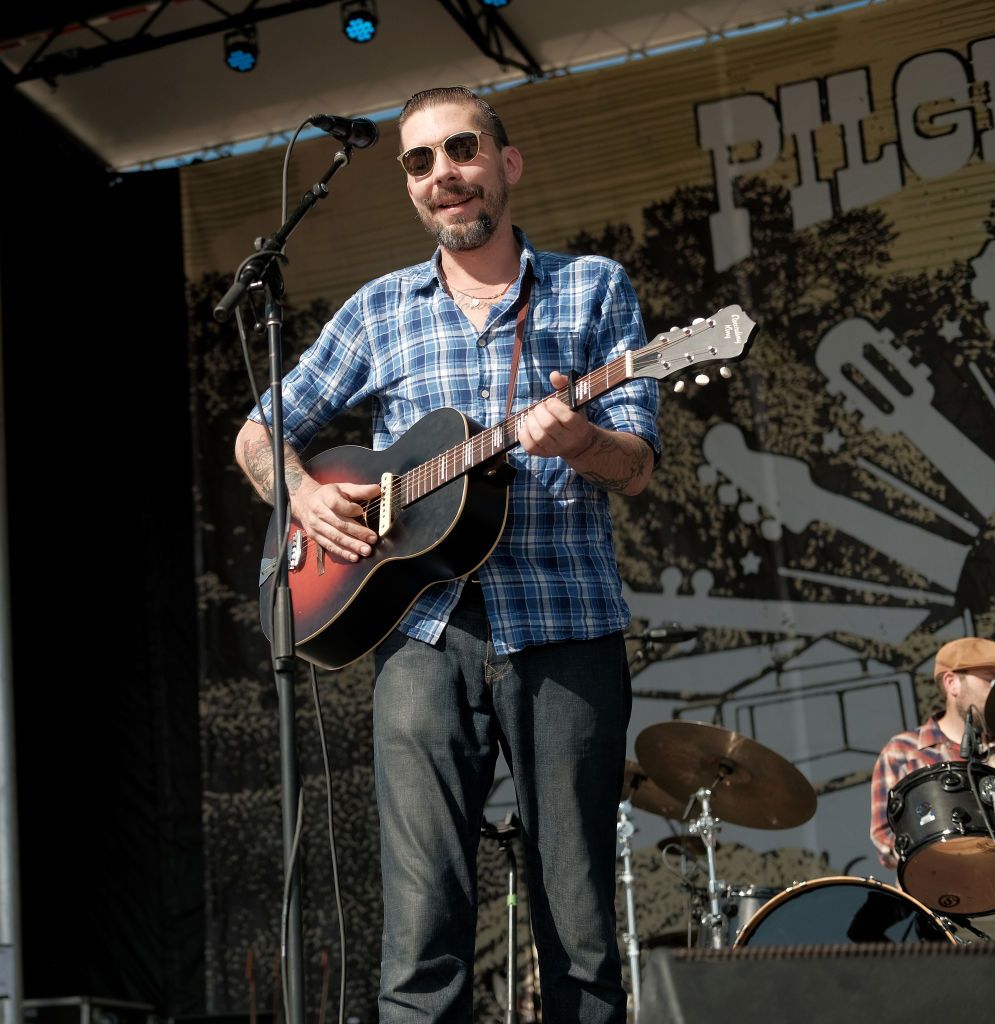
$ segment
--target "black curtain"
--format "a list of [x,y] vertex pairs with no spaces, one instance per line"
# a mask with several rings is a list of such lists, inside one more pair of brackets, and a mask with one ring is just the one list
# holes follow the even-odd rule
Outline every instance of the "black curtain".
[[116,175],[15,91],[2,87],[5,183],[0,215],[0,274],[10,537],[12,642],[20,836],[24,994],[29,1000],[84,995],[152,1003],[161,1014],[200,1013],[204,1003],[204,932],[191,433],[178,171]]

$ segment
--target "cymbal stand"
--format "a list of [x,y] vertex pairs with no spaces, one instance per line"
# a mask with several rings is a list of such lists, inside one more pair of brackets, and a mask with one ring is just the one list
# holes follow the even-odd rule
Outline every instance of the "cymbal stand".
[[700,805],[700,814],[694,821],[689,822],[688,829],[690,833],[700,835],[706,848],[708,868],[708,899],[710,912],[702,918],[702,927],[707,930],[708,948],[722,948],[724,944],[725,920],[719,905],[719,895],[725,888],[725,883],[718,879],[715,858],[715,844],[719,821],[712,816],[710,802],[713,791],[732,770],[731,766],[721,763],[715,780],[710,788],[700,788],[692,795],[685,813],[686,820],[696,800]]
[[633,1019],[638,1020],[640,1004],[640,955],[636,928],[631,848],[630,839],[636,829],[631,820],[632,804],[627,800],[623,800],[618,807],[617,835],[624,872],[618,878],[624,884],[626,898],[627,928],[624,937],[630,966]]

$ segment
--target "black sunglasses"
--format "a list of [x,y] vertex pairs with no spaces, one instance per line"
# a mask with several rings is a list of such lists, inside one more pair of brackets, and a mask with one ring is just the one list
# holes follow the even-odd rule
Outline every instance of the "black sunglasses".
[[434,146],[418,146],[403,152],[397,158],[406,172],[411,176],[418,177],[429,173],[434,167],[436,150],[441,147],[451,162],[462,165],[470,162],[478,155],[480,148],[480,135],[487,135],[497,138],[493,133],[480,130],[464,130],[448,137]]

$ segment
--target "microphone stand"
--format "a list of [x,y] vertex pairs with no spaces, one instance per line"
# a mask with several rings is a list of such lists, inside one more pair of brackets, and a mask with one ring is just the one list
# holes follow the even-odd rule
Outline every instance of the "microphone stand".
[[982,742],[985,720],[979,711],[978,716],[979,722],[975,725],[975,714],[976,708],[973,704],[968,707],[965,717],[964,735],[960,747],[961,757],[965,759],[968,782],[991,840],[995,844],[995,829],[992,824],[995,820],[995,808],[990,814],[985,802],[995,807],[995,785],[980,787],[972,773],[972,767],[983,766],[986,758],[986,751]]
[[275,529],[280,542],[276,558],[271,653],[278,695],[284,869],[288,884],[286,911],[286,936],[281,935],[285,976],[286,1024],[304,1024],[305,1017],[302,922],[299,861],[297,857],[298,804],[301,792],[295,733],[294,669],[295,663],[292,598],[289,586],[289,569],[284,546],[289,520],[289,505],[285,477],[282,389],[282,339],[284,283],[279,265],[285,245],[296,226],[317,201],[328,196],[327,183],[338,170],[350,162],[351,146],[344,146],[317,184],[305,194],[295,211],[272,237],[255,239],[257,254],[243,262],[233,283],[212,313],[217,321],[224,323],[249,292],[263,289],[265,297],[265,322],[268,339],[272,411],[271,424]]

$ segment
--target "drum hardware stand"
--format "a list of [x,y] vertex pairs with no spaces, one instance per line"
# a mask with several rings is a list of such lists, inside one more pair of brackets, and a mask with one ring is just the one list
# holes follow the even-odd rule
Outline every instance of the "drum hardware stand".
[[517,1024],[518,1019],[516,983],[517,977],[517,909],[518,905],[517,890],[517,861],[512,844],[513,840],[521,835],[521,827],[516,815],[512,811],[502,823],[495,825],[485,819],[482,824],[481,832],[484,837],[496,840],[506,856],[508,886],[506,900],[508,910],[506,1007],[505,1024]]
[[715,858],[715,839],[719,824],[718,819],[712,816],[710,804],[712,794],[715,789],[735,768],[725,760],[719,762],[719,771],[710,788],[700,788],[692,795],[685,812],[686,820],[696,800],[701,805],[701,812],[697,818],[688,825],[689,832],[700,835],[705,845],[708,865],[708,897],[710,912],[702,917],[702,927],[707,930],[708,948],[723,948],[725,918],[719,906],[719,893],[725,890],[725,884],[717,878]]
[[[968,708],[965,718],[964,734],[960,746],[960,755],[965,759],[968,782],[990,837],[995,844],[995,833],[992,823],[995,818],[995,788],[989,780],[984,780],[979,788],[971,772],[973,766],[984,765],[989,749],[982,741],[985,724],[984,717],[973,703]],[[992,807],[992,812],[986,807],[986,803]],[[975,712],[979,721],[975,722]]]
[[[947,929],[959,945],[973,945],[976,941],[987,942],[993,941],[989,935],[973,926],[967,917],[953,917],[937,914],[937,918]],[[958,933],[961,929],[971,933],[976,938],[960,938]]]
[[627,800],[623,800],[618,807],[617,835],[624,869],[619,878],[625,887],[627,919],[627,930],[624,935],[630,967],[633,1019],[638,1020],[640,1007],[640,955],[636,929],[635,910],[630,838],[636,830],[631,820],[632,804]]

